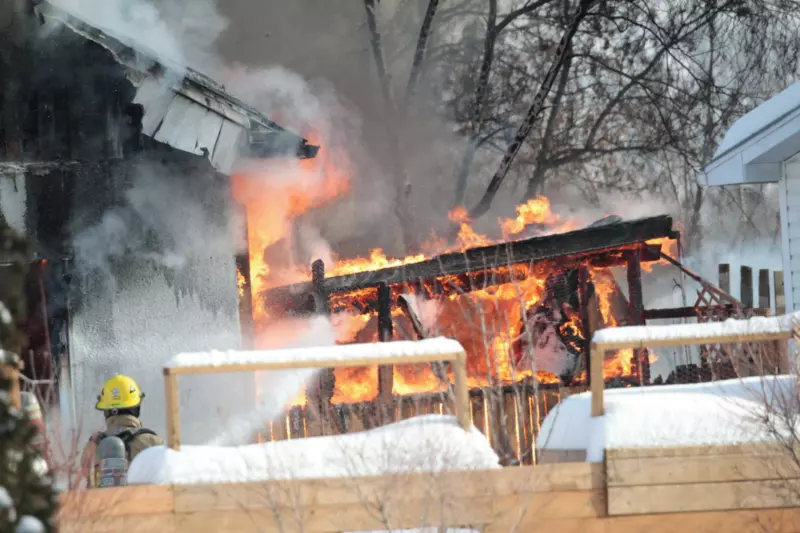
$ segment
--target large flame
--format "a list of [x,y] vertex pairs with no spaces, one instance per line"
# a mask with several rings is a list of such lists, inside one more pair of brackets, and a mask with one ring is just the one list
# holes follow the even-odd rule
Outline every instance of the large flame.
[[[292,221],[304,213],[338,199],[350,189],[347,174],[339,170],[323,148],[315,160],[287,161],[285,169],[280,165],[267,169],[238,174],[233,177],[234,198],[246,206],[254,319],[257,330],[270,319],[259,295],[266,289],[311,278],[309,269],[290,261],[281,265],[268,264],[264,251],[290,235]],[[515,367],[512,345],[523,335],[523,315],[543,298],[548,270],[531,272],[523,265],[506,269],[515,281],[462,295],[453,293],[439,302],[440,310],[435,330],[429,333],[456,337],[465,347],[469,355],[469,383],[474,387],[514,382],[533,376],[532,369]],[[495,240],[474,230],[465,210],[458,208],[449,213],[449,218],[461,226],[455,245],[447,246],[443,240],[433,238],[421,248],[426,252],[401,258],[390,258],[380,249],[371,250],[368,257],[339,259],[332,265],[326,263],[326,276],[336,276],[420,262],[433,255],[511,240],[574,230],[585,225],[585,221],[563,219],[552,211],[549,200],[540,196],[517,207],[515,218],[498,219],[499,238]],[[376,398],[378,386],[377,368],[336,368],[336,386],[333,401],[339,403],[366,401]],[[395,367],[393,389],[394,394],[410,394],[445,390],[446,384],[426,365]],[[336,316],[340,342],[369,342],[377,340],[377,321],[374,312],[365,314],[349,313]],[[612,279],[601,271],[591,271],[604,327],[619,325],[611,303],[614,286]],[[605,378],[630,375],[633,371],[631,360],[632,352],[624,350],[604,363]],[[561,334],[577,338],[581,336],[580,318],[576,312],[568,311],[564,322],[559,326]],[[395,338],[414,338],[410,325],[399,309],[395,309]],[[536,377],[542,382],[557,382],[558,377],[539,370]],[[356,297],[374,297],[374,290],[363,290]],[[294,403],[302,403],[306,400],[301,395]],[[288,174],[275,177],[275,172]]]

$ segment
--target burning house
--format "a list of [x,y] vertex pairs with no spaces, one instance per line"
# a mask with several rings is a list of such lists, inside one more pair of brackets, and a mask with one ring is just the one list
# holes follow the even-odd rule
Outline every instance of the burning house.
[[[95,422],[76,420],[76,412],[91,413],[95,395],[106,375],[122,371],[137,376],[154,406],[144,417],[155,430],[163,429],[160,374],[152,371],[179,350],[239,347],[240,337],[235,258],[237,251],[228,227],[233,204],[228,176],[237,159],[282,157],[313,158],[319,149],[227,93],[221,85],[186,66],[173,64],[126,36],[92,25],[51,1],[13,1],[3,5],[0,65],[0,213],[11,226],[30,237],[35,246],[29,298],[33,308],[29,325],[30,347],[27,369],[28,377],[49,378],[59,374],[61,415],[68,428],[91,425]],[[214,385],[231,389],[231,401],[252,406],[253,390],[220,382]],[[213,428],[206,422],[185,429],[194,440],[208,438]],[[212,419],[219,414],[208,398],[193,398],[191,402]],[[204,246],[185,243],[194,234]]]

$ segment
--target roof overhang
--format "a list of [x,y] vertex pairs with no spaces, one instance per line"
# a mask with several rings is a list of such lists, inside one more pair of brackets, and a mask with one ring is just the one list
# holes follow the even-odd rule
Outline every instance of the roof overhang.
[[[800,152],[800,90],[793,101],[788,99],[796,89],[800,89],[800,85],[792,87],[761,105],[734,123],[729,130],[729,133],[738,128],[740,134],[744,130],[741,140],[717,153],[698,178],[701,185],[712,186],[777,182],[781,178],[783,162]],[[763,106],[774,106],[770,110],[774,118],[762,126],[747,132],[747,122],[758,116]],[[777,112],[774,108],[776,101],[779,105]]]
[[45,0],[40,0],[35,8],[40,17],[60,22],[79,35],[104,47],[126,71],[126,75],[137,89],[133,102],[143,106],[142,133],[177,149],[207,157],[215,168],[224,174],[230,174],[238,157],[253,158],[284,157],[314,158],[320,148],[310,144],[303,138],[271,121],[257,110],[226,92],[223,87],[201,73],[190,68],[167,64],[163,58],[158,59],[142,45],[128,43],[125,38],[95,27]]

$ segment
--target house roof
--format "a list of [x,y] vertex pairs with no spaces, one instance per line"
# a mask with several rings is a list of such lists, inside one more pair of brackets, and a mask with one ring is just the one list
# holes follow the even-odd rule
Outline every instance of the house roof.
[[763,103],[740,118],[729,128],[712,159],[705,168],[700,178],[701,184],[708,185],[724,185],[750,183],[774,182],[780,179],[782,162],[800,151],[800,82],[797,82]]
[[131,38],[92,24],[59,6],[52,0],[40,0],[35,9],[40,17],[61,22],[77,34],[106,48],[120,65],[125,67],[127,76],[137,89],[133,102],[143,106],[142,132],[158,141],[187,152],[206,156],[217,170],[229,175],[238,156],[260,158],[291,155],[301,158],[314,158],[320,147],[308,144],[307,140],[271,121],[257,110],[226,92],[222,86],[198,71],[181,65]]

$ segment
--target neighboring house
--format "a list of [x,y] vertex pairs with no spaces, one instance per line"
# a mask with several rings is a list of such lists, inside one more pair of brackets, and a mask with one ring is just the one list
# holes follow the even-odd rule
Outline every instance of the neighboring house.
[[[124,39],[92,26],[47,1],[27,2],[14,0],[21,8],[12,21],[0,20],[0,150],[0,213],[11,226],[29,236],[37,251],[29,298],[33,308],[29,329],[35,366],[46,377],[60,367],[59,401],[64,422],[81,424],[80,414],[93,417],[82,422],[83,432],[94,429],[100,421],[92,409],[103,380],[116,372],[130,373],[147,393],[144,421],[160,433],[164,428],[163,388],[160,367],[178,351],[239,348],[239,307],[235,257],[237,253],[230,230],[231,190],[228,177],[237,159],[281,156],[314,157],[319,149],[277,125],[197,71],[165,64]],[[188,422],[183,429],[191,442],[212,437],[226,415],[219,407],[253,406],[256,386],[243,386],[241,377],[191,378],[196,387],[182,387]],[[191,393],[205,383],[203,393]]]
[[779,188],[782,246],[786,307],[788,312],[800,310],[800,82],[794,84],[763,103],[736,121],[726,133],[712,160],[705,168],[704,174],[699,178],[701,185],[712,186],[777,183]]

